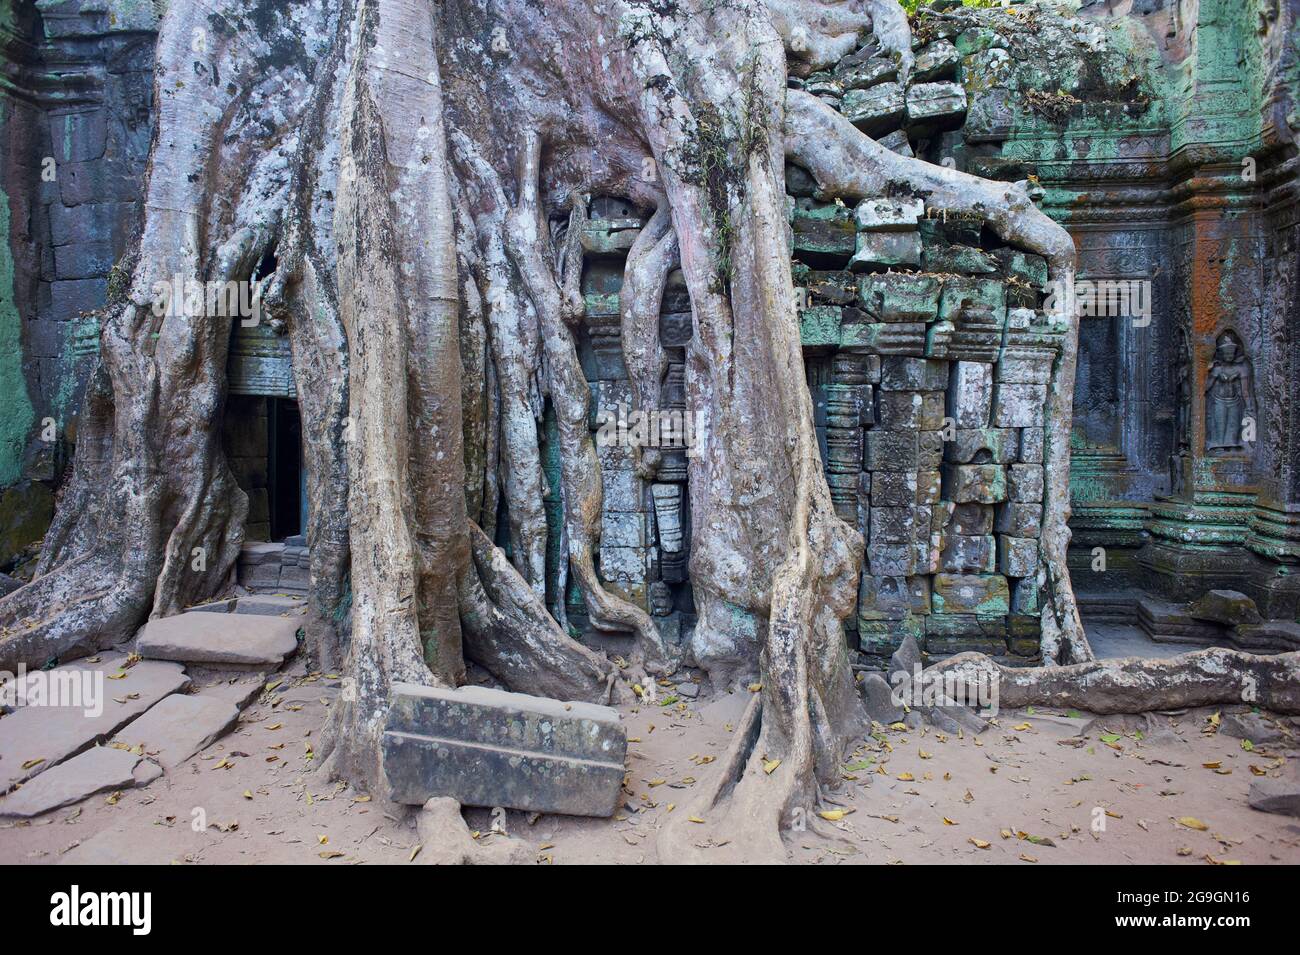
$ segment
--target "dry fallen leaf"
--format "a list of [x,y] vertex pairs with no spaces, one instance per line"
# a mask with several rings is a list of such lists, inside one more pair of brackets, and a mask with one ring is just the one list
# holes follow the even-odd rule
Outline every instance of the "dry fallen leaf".
[[1208,826],[1200,820],[1194,817],[1187,816],[1177,818],[1178,823],[1187,828],[1199,831],[1204,831],[1208,830]]

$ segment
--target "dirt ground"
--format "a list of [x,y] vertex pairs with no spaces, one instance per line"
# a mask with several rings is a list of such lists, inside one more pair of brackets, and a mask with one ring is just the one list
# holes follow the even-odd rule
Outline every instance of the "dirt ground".
[[[1002,712],[991,729],[978,736],[885,726],[846,760],[843,784],[821,811],[844,810],[830,837],[808,830],[786,833],[792,861],[808,863],[1205,864],[1300,863],[1300,820],[1251,810],[1245,795],[1255,774],[1280,775],[1287,757],[1300,758],[1292,721],[1279,721],[1291,735],[1289,743],[1253,746],[1219,732],[1210,709],[1158,717],[1155,729],[1128,718],[1102,718],[1088,727],[1087,714],[1034,711]],[[314,772],[316,739],[338,687],[329,675],[307,674],[300,663],[268,679],[268,689],[245,709],[237,729],[150,787],[97,796],[32,821],[0,823],[0,863],[419,864],[421,848],[412,812],[329,782]],[[540,864],[657,863],[656,832],[725,751],[748,694],[743,690],[658,706],[624,707],[629,737],[629,783],[625,808],[608,821],[505,812],[503,834],[490,832],[494,818],[488,810],[466,810],[466,821],[482,840],[522,839]]]

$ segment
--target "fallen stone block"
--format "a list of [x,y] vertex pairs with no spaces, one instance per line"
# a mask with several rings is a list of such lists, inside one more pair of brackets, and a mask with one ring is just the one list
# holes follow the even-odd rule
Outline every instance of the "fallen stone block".
[[395,683],[382,745],[385,771],[395,802],[422,806],[431,797],[448,796],[462,804],[574,815],[611,816],[618,806],[625,771],[626,733],[617,710],[593,704],[560,701],[480,687],[464,687],[452,690]]
[[868,718],[885,725],[901,721],[905,714],[902,706],[893,700],[893,689],[883,676],[878,673],[872,672],[864,675],[860,687]]
[[1252,781],[1248,794],[1248,804],[1253,808],[1261,811],[1286,815],[1300,817],[1300,772],[1292,771],[1290,778],[1262,778]]
[[220,699],[195,695],[174,694],[161,701],[146,713],[119,731],[114,740],[129,747],[142,747],[144,753],[165,769],[174,768],[231,730],[238,721],[240,711],[233,703]]
[[242,614],[183,613],[149,621],[138,640],[137,651],[147,659],[214,665],[278,667],[297,647],[296,635],[300,625],[297,619]]
[[[27,675],[47,682],[51,689],[58,686],[61,700],[71,700],[79,705],[22,705],[0,720],[0,792],[46,771],[113,733],[167,696],[188,687],[190,679],[177,664],[145,661],[123,669],[127,659],[123,654],[103,654],[95,663],[77,662],[42,673]],[[81,699],[68,695],[80,686]],[[218,615],[205,615],[220,620]]]
[[40,775],[0,801],[0,816],[30,818],[80,801],[99,792],[132,788],[138,785],[147,785],[156,775],[139,754],[112,747],[94,747]]
[[1189,615],[1195,619],[1208,620],[1230,626],[1258,624],[1263,620],[1255,603],[1248,595],[1232,590],[1217,589],[1206,592],[1188,608]]

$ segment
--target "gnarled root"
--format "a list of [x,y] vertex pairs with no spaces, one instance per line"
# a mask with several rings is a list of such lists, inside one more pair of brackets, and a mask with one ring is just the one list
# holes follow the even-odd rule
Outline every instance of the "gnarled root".
[[617,673],[603,657],[569,637],[547,612],[543,601],[522,579],[501,550],[492,544],[478,527],[471,524],[471,546],[477,574],[467,574],[461,599],[466,655],[514,690],[565,700],[609,702]]
[[1245,702],[1283,714],[1300,713],[1300,651],[1262,656],[1224,648],[1209,648],[1162,659],[1122,658],[1037,668],[1008,668],[979,653],[962,653],[926,669],[925,678],[959,677],[965,686],[992,688],[998,707],[1052,706],[1085,710],[1100,714],[1134,713]]

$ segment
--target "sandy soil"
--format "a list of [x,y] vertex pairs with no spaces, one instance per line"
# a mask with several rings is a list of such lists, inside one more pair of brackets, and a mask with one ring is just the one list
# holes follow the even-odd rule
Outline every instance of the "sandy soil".
[[[1300,820],[1253,811],[1245,801],[1253,773],[1280,774],[1286,757],[1299,758],[1294,727],[1290,742],[1244,749],[1242,741],[1216,732],[1208,711],[1187,711],[1140,731],[1132,718],[1103,718],[1085,730],[1086,714],[1003,712],[987,733],[949,737],[930,728],[884,728],[846,760],[845,781],[833,798],[846,815],[829,826],[834,837],[809,831],[787,833],[792,861],[809,863],[1003,863],[1021,865],[1108,863],[1300,863]],[[295,864],[420,863],[420,847],[412,812],[333,784],[313,772],[318,732],[337,693],[335,680],[305,672],[300,663],[269,679],[272,687],[246,709],[236,730],[149,788],[97,796],[32,821],[0,824],[0,863],[288,863]],[[655,863],[657,829],[709,772],[728,744],[747,695],[744,690],[668,705],[624,708],[629,734],[629,785],[625,808],[609,821],[505,812],[505,834],[492,833],[493,815],[488,810],[466,810],[466,820],[483,840],[520,839],[539,863]]]

